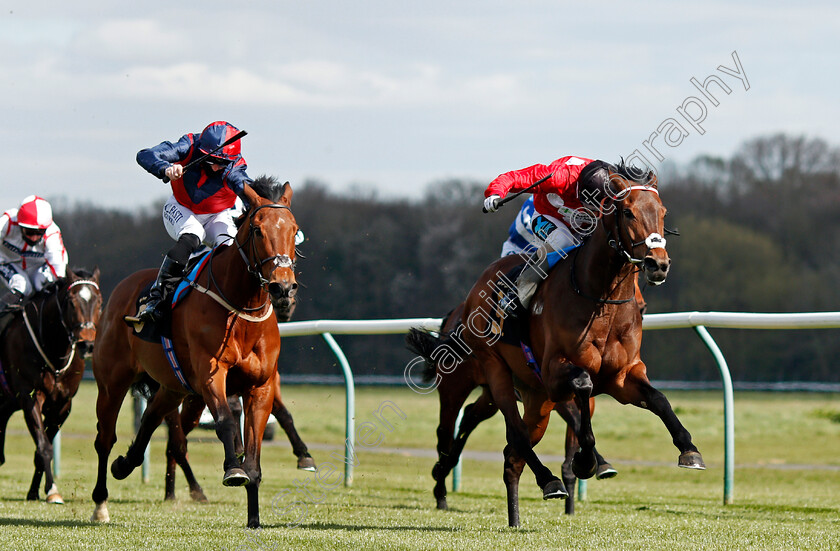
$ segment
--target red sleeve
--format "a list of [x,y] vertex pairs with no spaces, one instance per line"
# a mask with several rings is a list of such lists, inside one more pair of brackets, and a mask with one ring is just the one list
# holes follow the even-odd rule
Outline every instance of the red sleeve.
[[[538,164],[522,169],[502,174],[492,181],[485,191],[485,196],[498,195],[503,198],[511,191],[516,192],[527,188],[543,177],[553,174],[550,179],[542,183],[530,192],[535,193],[548,193],[552,192],[562,194],[575,184],[582,168],[592,160],[573,157],[563,157],[554,161],[549,165]],[[583,164],[575,164],[579,161]]]
[[502,174],[493,180],[485,191],[485,198],[493,195],[497,195],[503,198],[511,191],[521,191],[540,179],[552,172],[551,167],[544,165],[538,164],[526,168],[509,172]]

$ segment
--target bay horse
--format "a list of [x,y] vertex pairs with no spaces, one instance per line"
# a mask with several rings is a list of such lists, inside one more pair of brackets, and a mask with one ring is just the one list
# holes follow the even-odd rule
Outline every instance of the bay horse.
[[[175,473],[176,465],[181,467],[190,489],[190,496],[194,501],[207,502],[206,495],[195,477],[187,457],[187,435],[197,426],[205,405],[200,396],[191,394],[184,401],[180,412],[173,411],[164,418],[168,428],[168,437],[166,451],[165,491],[164,501],[175,500]],[[280,379],[279,375],[276,380],[272,412],[291,443],[293,453],[297,458],[297,468],[306,471],[316,471],[316,465],[305,444],[295,428],[292,416],[282,401]],[[282,323],[290,320],[297,303],[297,297],[293,296],[289,305],[272,299],[276,320]],[[236,452],[238,456],[244,454],[241,444],[241,437],[238,420],[242,412],[238,396],[230,396],[229,405],[233,414],[237,421]]]
[[[440,403],[439,424],[436,432],[438,459],[432,470],[432,476],[435,481],[433,493],[436,499],[437,509],[448,509],[447,499],[446,478],[458,463],[469,436],[480,423],[490,418],[498,412],[479,366],[473,360],[473,356],[468,356],[451,371],[439,362],[427,363],[422,377],[425,384],[435,381]],[[580,414],[573,399],[555,405],[554,409],[566,424],[565,451],[565,460],[562,467],[563,480],[569,494],[565,504],[565,514],[574,514],[574,489],[577,480],[571,468],[573,455],[579,448],[575,428],[580,422]],[[446,335],[450,335],[463,325],[464,304],[462,303],[443,319],[438,337],[413,329],[406,338],[408,348],[415,354],[425,357],[431,357],[437,347],[441,345]],[[598,465],[595,475],[598,479],[610,479],[619,473],[595,450]],[[466,406],[456,435],[454,429],[459,412],[472,391],[481,385],[482,393],[474,402]],[[637,298],[640,309],[646,306],[639,292]],[[590,414],[594,414],[594,398],[589,399]]]
[[36,445],[34,460],[35,470],[26,499],[32,501],[39,500],[39,487],[43,476],[47,503],[62,504],[63,500],[55,483],[52,467],[54,438],[70,413],[72,399],[77,393],[85,367],[85,360],[92,352],[96,335],[96,326],[102,309],[102,297],[99,287],[100,269],[96,268],[92,273],[84,270],[68,270],[66,276],[38,291],[16,312],[3,333],[0,342],[0,466],[5,462],[4,450],[6,429],[9,418],[17,410],[23,411],[27,427]]
[[[602,189],[584,190],[600,201],[593,231],[582,244],[551,270],[535,294],[523,323],[539,370],[530,368],[520,348],[493,338],[499,327],[487,312],[501,274],[508,274],[522,260],[514,255],[499,259],[485,270],[467,296],[463,317],[466,326],[459,336],[477,362],[495,404],[505,417],[507,446],[504,451],[504,481],[506,486],[509,526],[519,526],[518,485],[525,463],[531,468],[545,499],[567,498],[568,494],[563,482],[542,463],[532,449],[543,436],[553,407],[574,398],[581,416],[577,437],[581,449],[573,456],[572,469],[577,478],[588,479],[596,472],[595,442],[588,399],[604,392],[619,401],[652,411],[663,421],[680,453],[677,466],[692,469],[705,469],[702,457],[664,395],[650,384],[640,353],[643,319],[634,298],[635,272],[639,267],[650,285],[663,284],[671,264],[663,239],[665,210],[653,172],[637,175],[623,164],[610,172],[610,181]],[[524,416],[517,409],[517,392],[524,403]],[[444,345],[449,346],[452,337],[445,338]]]
[[[97,481],[92,494],[96,506],[91,520],[105,522],[110,520],[107,504],[107,459],[116,440],[115,426],[122,400],[131,385],[149,376],[159,387],[145,410],[139,429],[126,454],[117,458],[111,465],[111,474],[118,480],[126,478],[142,462],[145,449],[153,433],[168,413],[173,412],[188,394],[199,394],[214,417],[217,436],[224,446],[223,486],[247,486],[247,527],[255,528],[260,526],[258,491],[261,479],[260,455],[263,433],[273,402],[280,338],[270,299],[290,301],[297,289],[294,270],[296,254],[294,240],[298,227],[291,210],[292,189],[289,183],[263,187],[260,195],[249,185],[244,186],[249,206],[238,220],[238,229],[230,244],[215,247],[205,268],[193,284],[194,288],[171,313],[171,352],[167,355],[178,360],[178,371],[172,368],[161,345],[136,338],[123,320],[134,313],[138,295],[157,275],[153,269],[136,272],[120,282],[111,295],[102,318],[99,342],[93,354],[93,371],[98,384],[96,449],[98,456]],[[227,400],[229,393],[243,396],[245,423],[244,462],[236,455],[236,423]]]

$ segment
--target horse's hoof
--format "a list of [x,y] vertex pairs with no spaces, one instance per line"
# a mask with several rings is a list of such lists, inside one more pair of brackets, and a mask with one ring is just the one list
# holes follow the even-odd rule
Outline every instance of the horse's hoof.
[[568,497],[568,493],[561,479],[554,479],[547,483],[543,488],[543,500],[554,499],[564,499]]
[[679,467],[683,468],[699,470],[705,470],[706,468],[701,455],[698,451],[688,451],[683,453],[679,456],[678,465]]
[[174,493],[172,494],[166,493],[164,499],[165,502],[169,502],[172,501],[172,502],[176,501],[176,497]]
[[127,459],[123,456],[118,456],[113,462],[111,466],[111,472],[114,478],[118,480],[122,480],[128,477],[134,469],[134,468],[129,465]]
[[190,490],[190,496],[193,501],[201,503],[208,503],[209,501],[208,499],[201,489],[196,490]]
[[448,508],[447,500],[444,496],[444,498],[439,498],[435,501],[437,501],[436,508],[439,510],[447,510]]
[[63,505],[64,503],[62,496],[57,491],[53,491],[55,492],[49,493],[46,497],[46,502],[50,504],[59,504]]
[[97,504],[91,518],[91,522],[97,522],[106,523],[110,522],[110,518],[108,509],[106,501],[101,503]]
[[594,477],[598,467],[596,458],[594,453],[591,453],[586,456],[580,451],[575,453],[572,464],[572,470],[574,474],[578,479],[584,480]]
[[222,483],[225,486],[233,487],[246,485],[250,483],[250,479],[243,469],[236,467],[234,467],[225,472]]
[[303,470],[313,472],[317,471],[317,468],[313,458],[310,456],[303,456],[298,458],[297,467],[299,470]]
[[599,464],[595,474],[597,480],[608,479],[617,476],[618,472],[609,463]]
[[37,493],[33,494],[29,493],[31,494],[27,494],[26,500],[29,501],[39,501],[39,496]]

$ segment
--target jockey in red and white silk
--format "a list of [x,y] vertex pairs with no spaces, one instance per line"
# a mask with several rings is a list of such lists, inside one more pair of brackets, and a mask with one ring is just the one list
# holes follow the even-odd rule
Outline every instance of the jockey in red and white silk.
[[[520,303],[527,308],[539,282],[546,277],[549,266],[548,256],[554,251],[564,258],[571,251],[582,244],[583,239],[593,228],[593,217],[581,201],[579,182],[604,181],[608,178],[608,163],[576,156],[565,156],[545,165],[539,164],[502,174],[492,181],[485,191],[484,209],[488,212],[496,212],[500,201],[510,192],[524,191],[543,178],[549,178],[530,190],[534,197],[534,211],[530,221],[531,231],[544,242],[527,260],[526,265],[517,280],[517,293]],[[586,186],[591,188],[599,189],[603,186]]]
[[42,198],[32,195],[24,199],[19,208],[9,210],[0,215],[0,284],[0,297],[8,291],[21,298],[27,297],[57,279],[65,276],[68,258],[59,227],[52,219],[52,210],[49,203]]

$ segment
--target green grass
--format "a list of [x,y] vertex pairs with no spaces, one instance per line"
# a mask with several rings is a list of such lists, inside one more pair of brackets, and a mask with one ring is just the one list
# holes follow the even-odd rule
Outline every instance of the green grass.
[[[321,484],[314,474],[296,471],[290,449],[282,438],[263,447],[261,501],[262,531],[245,531],[245,491],[221,486],[222,449],[211,431],[199,431],[191,441],[190,458],[211,503],[192,503],[180,474],[177,503],[163,503],[163,429],[152,440],[151,483],[142,484],[139,470],[125,481],[109,480],[111,524],[99,525],[88,522],[93,508],[90,495],[95,479],[95,454],[93,450],[95,387],[85,382],[63,431],[62,473],[58,483],[67,505],[57,506],[23,500],[31,477],[34,446],[18,412],[10,422],[6,448],[7,462],[0,469],[0,550],[105,549],[199,549],[204,550],[287,549],[677,549],[840,549],[840,425],[834,417],[839,408],[837,395],[737,393],[734,504],[722,505],[723,424],[721,395],[715,392],[667,392],[669,398],[710,467],[704,473],[676,469],[677,452],[661,422],[649,413],[600,397],[594,423],[599,450],[619,469],[617,479],[588,482],[588,500],[578,504],[576,516],[564,516],[562,501],[544,502],[529,470],[524,473],[521,488],[521,529],[508,528],[500,461],[465,460],[462,491],[449,496],[450,511],[435,511],[430,472],[435,459],[413,455],[405,450],[434,448],[437,411],[436,395],[421,396],[403,388],[359,388],[356,424],[373,423],[382,442],[372,451],[357,445],[358,460],[353,487],[326,486],[339,479],[341,462],[330,455],[340,452],[344,437],[344,391],[339,387],[286,386],[284,398],[320,466],[336,466],[334,474],[323,471]],[[499,451],[503,444],[503,422],[499,415],[478,428],[467,450]],[[547,457],[563,454],[563,426],[557,416],[537,452]],[[113,457],[124,452],[132,437],[130,409],[124,407]],[[373,414],[386,399],[406,415],[385,417],[395,426],[392,432]],[[382,453],[384,449],[403,448],[403,452]],[[557,473],[559,461],[546,462]],[[288,526],[299,516],[299,526]]]

